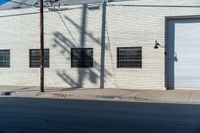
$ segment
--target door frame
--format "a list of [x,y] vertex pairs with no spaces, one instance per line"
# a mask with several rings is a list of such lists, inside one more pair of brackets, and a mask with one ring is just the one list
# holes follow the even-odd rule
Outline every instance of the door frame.
[[168,84],[168,74],[170,70],[169,71],[168,62],[168,53],[167,55],[168,51],[168,22],[172,20],[185,20],[196,19],[200,19],[200,15],[190,15],[186,16],[166,16],[165,19],[165,86],[166,90],[173,90],[175,89],[174,85],[173,87],[169,87]]

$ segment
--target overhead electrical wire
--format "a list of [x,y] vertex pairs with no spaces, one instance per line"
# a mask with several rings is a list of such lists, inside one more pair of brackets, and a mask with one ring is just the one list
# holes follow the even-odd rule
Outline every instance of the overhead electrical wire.
[[11,0],[8,0],[8,2],[16,3],[17,4],[29,6],[33,6],[33,7],[35,6],[27,3],[19,2]]
[[59,11],[56,11],[58,14],[63,24],[67,30],[69,34],[77,46],[78,46],[78,44],[76,40],[69,29],[64,20]]

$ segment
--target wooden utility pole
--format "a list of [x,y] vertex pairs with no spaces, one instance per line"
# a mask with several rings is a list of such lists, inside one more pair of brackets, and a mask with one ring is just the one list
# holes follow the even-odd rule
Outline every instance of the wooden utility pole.
[[40,0],[40,92],[44,92],[44,20],[43,13],[44,15],[43,6],[43,0]]

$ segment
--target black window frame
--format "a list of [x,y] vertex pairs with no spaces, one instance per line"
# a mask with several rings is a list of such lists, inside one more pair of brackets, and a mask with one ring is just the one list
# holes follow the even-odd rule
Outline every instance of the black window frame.
[[[117,47],[117,68],[132,68],[141,69],[142,67],[142,47]],[[128,63],[125,63],[126,65],[123,66],[122,64],[124,63],[121,64],[119,63],[121,62],[128,62],[126,59],[122,60],[121,58],[121,60],[119,59],[120,55],[120,49],[130,49],[128,50],[132,49],[134,50],[132,51],[137,51],[133,49],[140,49],[139,50],[138,56],[136,53],[135,56],[137,57],[133,57],[133,59],[129,59],[128,58],[129,62],[131,62],[133,63],[129,66],[128,67]],[[138,64],[134,64],[135,61],[135,63],[137,62]],[[127,53],[125,50],[124,53]],[[126,54],[125,56],[127,56]],[[122,58],[124,58],[123,56]],[[129,60],[133,60],[131,61]],[[134,53],[133,54],[134,56]],[[137,58],[139,59],[136,59]]]
[[[40,62],[40,49],[33,49],[29,49],[29,67],[32,68],[40,68],[40,64],[37,66],[32,64],[32,62],[33,58],[37,58],[33,60],[35,60]],[[50,50],[48,49],[44,49],[44,68],[49,68],[50,66]],[[36,50],[39,54],[39,56],[33,56],[32,58],[31,53],[33,50]],[[46,58],[45,55],[45,51],[48,51],[48,55]],[[48,60],[46,61],[48,62],[46,66],[45,60]]]
[[[93,68],[94,64],[92,63],[94,63],[93,54],[93,48],[71,48],[71,68]],[[74,57],[74,55],[75,54],[74,51],[76,50],[80,50],[81,56],[76,58],[80,58],[79,60],[77,59],[73,59],[77,57]],[[92,58],[90,59],[92,60],[87,61],[87,60],[83,60],[85,59],[87,55],[86,55],[83,55],[89,51],[85,52],[83,51],[88,50],[92,51],[91,52],[91,55],[88,55],[89,57],[88,59]],[[76,61],[79,63],[75,63]],[[77,61],[82,61],[80,62]]]
[[[0,65],[0,68],[10,68],[10,49],[0,49],[0,52],[8,52],[8,55],[9,55],[8,57],[8,61],[7,61],[8,63],[6,63],[6,65],[3,66],[3,65]],[[2,62],[4,61],[2,60]],[[1,61],[0,61],[1,62]],[[5,61],[6,62],[6,61]]]

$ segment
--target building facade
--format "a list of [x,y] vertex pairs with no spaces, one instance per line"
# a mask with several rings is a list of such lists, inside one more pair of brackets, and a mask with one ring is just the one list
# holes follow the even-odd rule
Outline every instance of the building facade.
[[[105,8],[100,4],[90,4],[62,6],[58,11],[45,10],[44,18],[45,26],[45,85],[46,87],[87,88],[98,88],[102,87],[107,88],[134,89],[159,89],[163,90],[167,89],[184,88],[200,88],[200,77],[198,73],[198,67],[200,63],[198,63],[200,46],[200,40],[198,36],[200,36],[200,1],[196,0],[167,0],[142,0],[140,1],[128,1],[108,2]],[[39,86],[40,77],[39,60],[40,37],[39,24],[39,8],[28,8],[22,9],[4,10],[0,11],[0,85],[19,86]],[[154,49],[156,45],[159,49]]]

